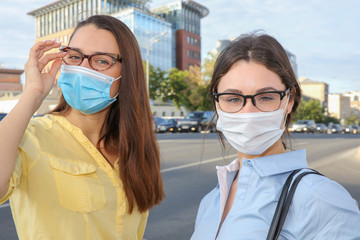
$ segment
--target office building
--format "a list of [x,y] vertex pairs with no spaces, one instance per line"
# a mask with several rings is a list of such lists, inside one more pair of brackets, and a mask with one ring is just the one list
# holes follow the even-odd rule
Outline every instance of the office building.
[[345,96],[342,94],[337,93],[335,94],[329,94],[328,97],[328,111],[330,116],[338,119],[341,120],[349,118],[351,114],[350,100],[350,96]]
[[355,114],[359,119],[360,117],[360,91],[353,91],[349,92],[346,92],[342,95],[350,97],[350,105],[352,113],[353,114]]
[[172,24],[172,37],[173,35],[172,50],[173,56],[171,64],[181,70],[186,70],[193,65],[201,66],[201,18],[205,17],[209,14],[209,10],[204,6],[194,1],[190,0],[182,1],[184,0],[177,0],[157,8],[151,10],[152,12],[165,19]]
[[320,103],[324,108],[327,113],[328,109],[328,104],[329,86],[327,83],[313,80],[304,77],[300,77],[302,78],[299,78],[300,88],[301,86],[302,94],[304,99],[312,99],[320,101]]

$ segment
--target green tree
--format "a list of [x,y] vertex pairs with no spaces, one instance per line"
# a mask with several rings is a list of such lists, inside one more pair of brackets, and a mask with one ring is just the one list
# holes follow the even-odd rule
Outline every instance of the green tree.
[[209,52],[207,58],[205,58],[202,67],[202,75],[203,79],[205,82],[209,82],[211,80],[213,73],[215,63],[218,56],[219,55],[213,52]]
[[188,71],[189,73],[188,78],[185,80],[189,87],[187,91],[186,92],[186,96],[188,100],[188,101],[184,103],[186,108],[192,111],[199,110],[209,110],[212,108],[212,104],[211,97],[209,94],[209,81],[205,81],[202,76],[200,67],[196,66],[191,66]]
[[299,105],[297,110],[293,118],[293,121],[301,120],[301,119],[305,120],[309,120],[311,119],[315,121],[316,122],[324,122],[325,120],[324,108],[321,106],[320,101],[310,99],[312,100],[306,101],[302,100]]
[[187,94],[189,87],[185,80],[188,77],[189,73],[188,71],[182,71],[176,68],[172,68],[171,70],[170,68],[168,75],[162,83],[161,85],[162,99],[163,102],[167,102],[167,101],[171,100],[177,108],[179,108],[183,105],[187,105],[188,103]]
[[355,114],[352,114],[349,118],[345,119],[345,124],[350,125],[357,125],[359,124],[359,120]]
[[156,68],[156,69],[152,66],[150,64],[149,71],[149,86],[150,98],[154,100],[158,100],[163,98],[163,91],[162,87],[164,84],[162,83],[166,80],[167,74],[167,72],[160,69],[161,68]]

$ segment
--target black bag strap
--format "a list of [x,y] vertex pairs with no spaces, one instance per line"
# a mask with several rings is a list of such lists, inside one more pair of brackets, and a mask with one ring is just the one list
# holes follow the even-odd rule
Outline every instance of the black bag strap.
[[268,235],[266,239],[269,240],[276,240],[279,236],[291,204],[291,202],[297,186],[303,177],[309,174],[315,174],[322,175],[322,174],[312,169],[308,169],[312,171],[304,172],[298,175],[292,183],[293,178],[301,169],[297,169],[292,172],[288,177],[285,183],[280,196],[269,230]]

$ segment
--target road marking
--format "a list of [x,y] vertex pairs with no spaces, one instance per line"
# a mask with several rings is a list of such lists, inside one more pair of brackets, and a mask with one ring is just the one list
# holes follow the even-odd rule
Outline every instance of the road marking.
[[8,203],[0,205],[0,208],[3,208],[11,206],[9,205],[11,204]]
[[238,156],[237,154],[232,154],[234,155],[230,155],[224,158],[225,157],[220,157],[207,160],[199,162],[187,164],[182,165],[175,167],[173,167],[161,170],[160,172],[162,173],[169,172],[182,169],[191,167],[196,166],[213,162],[225,159],[234,158]]

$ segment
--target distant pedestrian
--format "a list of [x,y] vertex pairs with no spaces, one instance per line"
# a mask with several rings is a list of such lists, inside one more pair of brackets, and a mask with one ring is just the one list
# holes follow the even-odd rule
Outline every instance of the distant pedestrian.
[[[152,118],[139,48],[134,36],[125,24],[113,17],[97,15],[80,22],[75,29],[67,46],[63,46],[52,40],[48,40],[36,43],[30,51],[29,58],[25,66],[26,86],[17,106],[0,122],[0,204],[9,198],[19,239],[80,240],[118,239],[127,240],[142,239],[148,216],[148,210],[163,199],[164,193],[160,170],[159,148],[152,128]],[[37,110],[54,85],[56,74],[61,67],[61,73],[57,82],[62,92],[60,103],[50,114],[32,119],[33,115]],[[48,73],[41,73],[50,61],[54,61]],[[46,53],[47,51],[60,48],[60,52]]]
[[[288,151],[282,139],[300,101],[301,91],[286,53],[278,41],[269,35],[256,33],[244,35],[233,41],[221,52],[216,62],[210,88],[217,114],[217,129],[238,152],[238,158],[228,165],[217,169],[219,185],[204,197],[199,207],[194,230],[191,240],[240,240],[244,239],[255,240],[276,239],[307,240],[331,240],[360,239],[360,213],[357,203],[341,185],[321,175],[311,174],[304,176],[295,190],[292,201],[288,201],[283,209],[290,205],[288,212],[279,210],[280,218],[273,218],[284,185],[289,175],[294,172],[294,178],[306,172],[313,172],[307,168],[305,150]],[[268,231],[272,226],[277,226],[274,231]],[[292,190],[283,192],[291,196]]]

